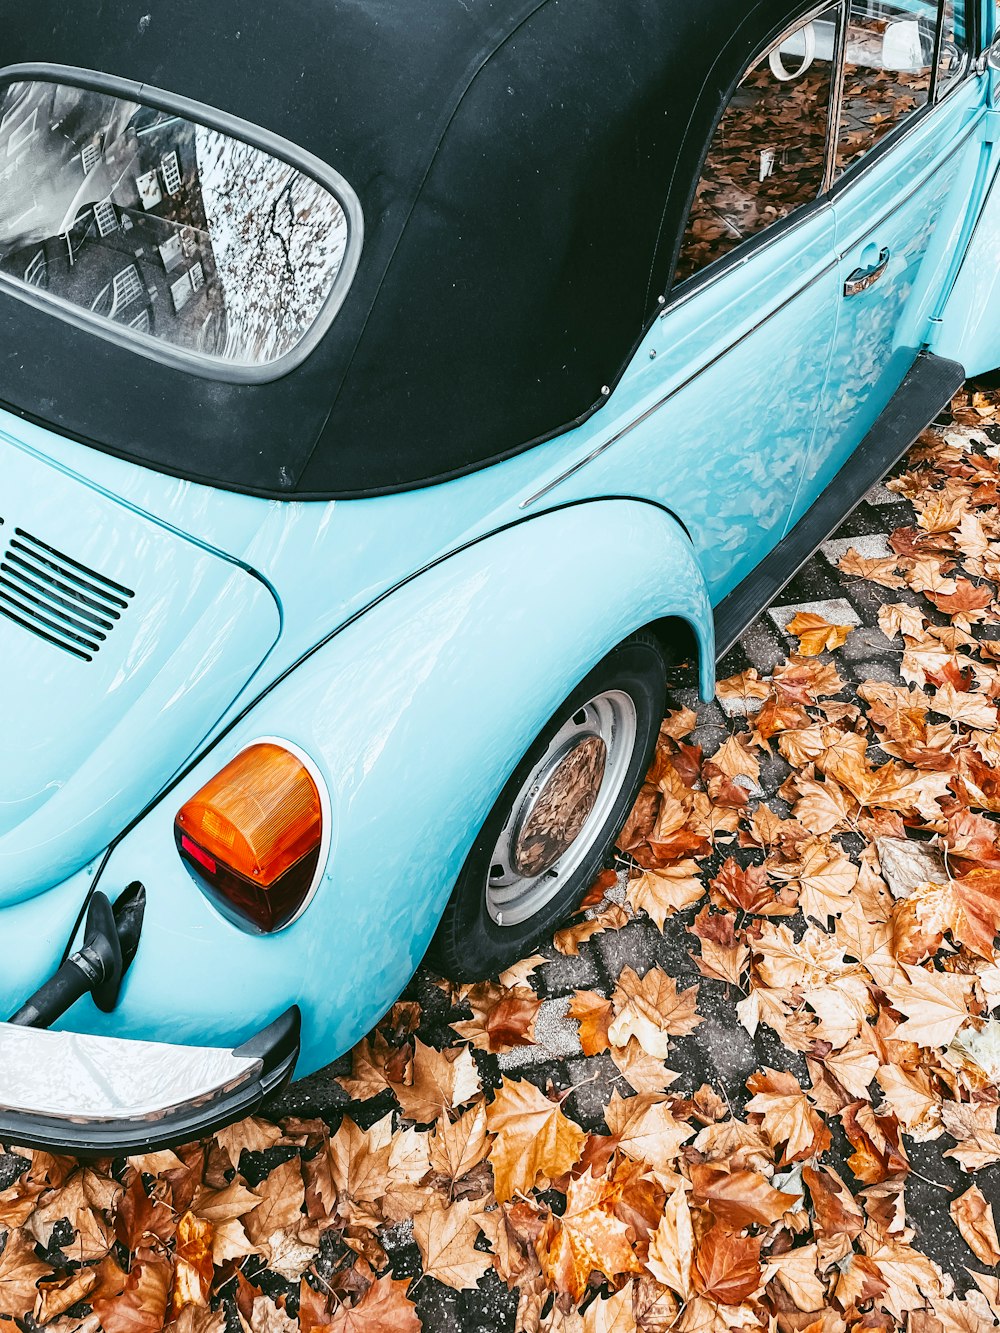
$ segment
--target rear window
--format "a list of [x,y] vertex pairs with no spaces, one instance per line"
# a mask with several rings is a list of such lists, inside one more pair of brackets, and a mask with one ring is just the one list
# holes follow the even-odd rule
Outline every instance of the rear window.
[[183,363],[220,378],[271,379],[302,359],[336,314],[356,268],[361,238],[361,211],[353,191],[333,172],[303,155],[268,134],[268,144],[288,151],[280,155],[230,131],[231,121],[220,127],[161,106],[66,82],[30,78],[0,87],[0,279],[22,296],[157,359]]

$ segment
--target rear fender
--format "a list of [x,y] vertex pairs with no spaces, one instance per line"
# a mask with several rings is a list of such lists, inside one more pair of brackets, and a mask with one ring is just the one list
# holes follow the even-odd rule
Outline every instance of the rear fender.
[[[347,1050],[385,1012],[419,964],[476,833],[514,766],[552,712],[593,665],[635,629],[671,616],[690,623],[700,646],[703,688],[710,691],[714,665],[712,616],[708,596],[689,541],[676,521],[653,504],[608,499],[554,510],[479,540],[410,580],[345,627],[266,695],[113,850],[102,885],[113,896],[117,886],[139,878],[149,894],[139,955],[125,980],[120,1008],[105,1018],[86,1000],[74,1008],[71,1025],[133,1036],[160,1037],[167,1022],[173,1041],[234,1043],[294,999],[303,1012],[303,1074]],[[308,909],[290,927],[265,939],[245,933],[218,915],[175,853],[172,826],[177,808],[235,754],[261,735],[287,738],[311,756],[330,790],[332,838],[326,873]]]

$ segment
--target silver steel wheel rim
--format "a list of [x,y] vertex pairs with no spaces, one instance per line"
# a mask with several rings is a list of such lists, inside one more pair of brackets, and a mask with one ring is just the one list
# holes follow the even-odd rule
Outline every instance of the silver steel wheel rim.
[[561,891],[592,850],[623,789],[634,753],[637,733],[637,716],[634,701],[622,691],[610,690],[598,694],[574,713],[554,736],[515,797],[490,859],[485,890],[486,909],[493,922],[504,929],[520,925],[539,913]]

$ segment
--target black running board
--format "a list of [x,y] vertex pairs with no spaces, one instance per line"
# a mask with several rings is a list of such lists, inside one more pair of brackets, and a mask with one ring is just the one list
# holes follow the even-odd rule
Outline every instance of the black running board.
[[962,365],[927,352],[921,353],[873,427],[830,484],[799,521],[749,575],[715,607],[717,659],[721,659],[750,624],[766,608],[809,559],[904,454],[964,383],[965,373]]

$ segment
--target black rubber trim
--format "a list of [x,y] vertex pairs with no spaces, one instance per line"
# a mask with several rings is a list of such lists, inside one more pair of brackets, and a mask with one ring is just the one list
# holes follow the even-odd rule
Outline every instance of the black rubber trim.
[[172,1112],[155,1121],[78,1121],[24,1112],[0,1111],[0,1143],[68,1153],[80,1157],[132,1155],[174,1146],[205,1136],[230,1123],[253,1113],[264,1099],[277,1091],[291,1079],[300,1049],[301,1014],[295,1005],[232,1052],[236,1056],[262,1059],[260,1075],[198,1107]]
[[722,658],[745,630],[858,505],[870,488],[882,479],[965,382],[965,369],[959,364],[924,351],[919,356],[875,424],[827,488],[764,560],[715,608],[717,660]]

